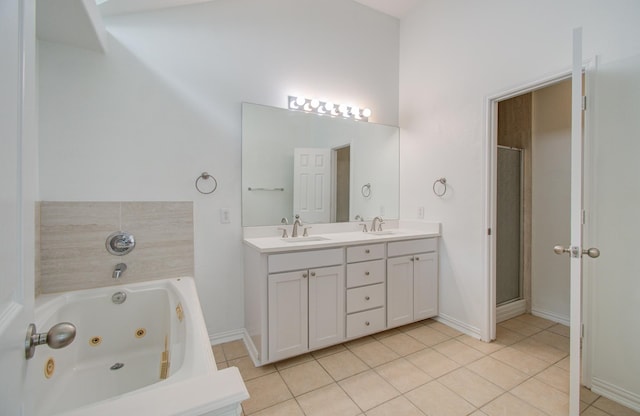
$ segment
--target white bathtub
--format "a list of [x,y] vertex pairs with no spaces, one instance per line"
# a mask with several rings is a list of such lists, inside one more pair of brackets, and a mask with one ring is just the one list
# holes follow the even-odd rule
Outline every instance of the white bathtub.
[[[239,403],[249,397],[237,368],[217,370],[209,341],[193,279],[184,277],[41,296],[36,299],[36,324],[38,331],[42,332],[59,322],[72,322],[78,330],[73,344],[61,349],[54,350],[45,345],[37,347],[34,358],[28,361],[27,386],[28,397],[33,398],[34,416],[55,415],[89,415],[94,416],[142,414],[156,415],[238,415],[240,410]],[[127,300],[116,305],[111,298],[117,292],[124,292]]]

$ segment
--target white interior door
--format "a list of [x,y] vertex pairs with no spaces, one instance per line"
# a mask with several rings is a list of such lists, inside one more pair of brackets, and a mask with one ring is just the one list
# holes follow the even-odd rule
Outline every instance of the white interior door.
[[594,391],[640,412],[640,333],[638,321],[640,314],[640,265],[635,247],[640,230],[638,219],[640,203],[640,100],[640,54],[607,62],[600,61],[588,77],[588,144],[585,149],[586,164],[585,203],[587,212],[585,246],[599,248],[602,255],[596,260],[584,260],[585,274],[585,306],[584,310],[585,336],[583,346],[583,382]]
[[0,228],[3,242],[0,252],[0,370],[0,415],[15,415],[30,414],[29,403],[25,403],[24,380],[28,363],[25,358],[24,342],[28,323],[33,320],[33,227],[34,219],[31,183],[32,172],[25,177],[24,172],[36,167],[24,159],[31,156],[31,141],[24,139],[32,133],[35,123],[34,97],[32,89],[35,85],[35,74],[33,65],[35,56],[35,11],[33,1],[0,0]]
[[294,215],[298,214],[304,222],[313,223],[330,223],[331,209],[330,197],[331,193],[331,150],[322,148],[295,148],[294,153],[294,191],[293,195],[294,205]]

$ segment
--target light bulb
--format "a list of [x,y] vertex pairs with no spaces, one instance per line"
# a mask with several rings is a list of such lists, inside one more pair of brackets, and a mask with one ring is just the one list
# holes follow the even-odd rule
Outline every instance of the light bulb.
[[296,103],[298,106],[302,106],[306,103],[306,99],[303,97],[297,97],[296,99]]
[[325,110],[330,113],[333,114],[334,110],[334,105],[332,102],[328,101],[326,103],[325,101],[324,108]]
[[292,109],[296,109],[297,107],[296,102],[296,98],[294,97],[290,97],[291,99],[289,101],[289,108]]
[[351,115],[355,118],[360,118],[360,115],[359,108],[355,106],[352,106],[350,112]]
[[346,104],[340,104],[337,110],[345,116],[349,115],[348,114],[348,108]]
[[368,108],[364,108],[362,111],[362,115],[367,118],[371,116],[372,113],[370,109]]
[[313,109],[317,109],[319,107],[320,103],[321,102],[317,99],[312,99],[310,103],[310,104]]

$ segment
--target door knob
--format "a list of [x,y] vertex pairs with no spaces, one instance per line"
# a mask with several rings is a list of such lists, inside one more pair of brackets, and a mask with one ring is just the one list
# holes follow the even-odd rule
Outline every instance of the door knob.
[[596,248],[590,248],[588,249],[583,249],[583,254],[585,254],[592,258],[596,258],[600,256],[600,250]]
[[562,254],[571,252],[571,250],[570,248],[566,248],[561,245],[555,245],[553,249],[556,254],[560,255]]

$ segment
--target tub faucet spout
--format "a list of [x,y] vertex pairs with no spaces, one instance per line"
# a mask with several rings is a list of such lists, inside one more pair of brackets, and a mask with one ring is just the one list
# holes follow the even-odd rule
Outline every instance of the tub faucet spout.
[[119,279],[122,275],[127,269],[127,265],[123,263],[120,263],[116,265],[112,275],[112,278],[117,279]]

